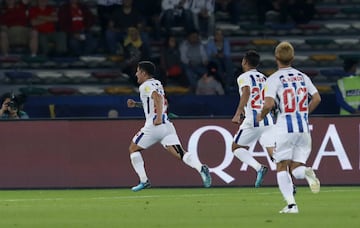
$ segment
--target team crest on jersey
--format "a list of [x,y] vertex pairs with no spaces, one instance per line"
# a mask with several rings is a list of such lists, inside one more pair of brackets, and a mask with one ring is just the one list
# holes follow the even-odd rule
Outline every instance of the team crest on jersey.
[[240,79],[239,82],[240,85],[244,84],[244,79]]
[[148,92],[146,93],[150,92],[151,89],[150,86],[146,86],[145,88],[145,92]]

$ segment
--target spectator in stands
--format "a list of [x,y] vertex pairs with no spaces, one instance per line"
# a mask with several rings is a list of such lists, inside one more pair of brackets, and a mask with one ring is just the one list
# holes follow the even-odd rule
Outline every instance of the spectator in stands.
[[214,34],[215,24],[215,12],[214,14],[215,6],[215,1],[213,0],[195,0],[197,1],[192,1],[190,8],[192,12],[195,29],[199,30],[200,34],[203,39],[207,39],[209,36]]
[[161,6],[162,0],[135,0],[134,3],[136,9],[138,9],[140,13],[144,16],[146,24],[145,25],[145,31],[147,31],[147,33],[152,34],[152,36],[155,40],[159,40],[162,38],[161,35],[161,13],[162,9]]
[[110,109],[108,112],[108,118],[113,119],[119,118],[119,112],[115,109]]
[[230,23],[234,24],[238,24],[241,12],[241,7],[243,7],[246,3],[245,1],[233,0],[215,0],[215,12],[223,12],[229,15],[230,17]]
[[208,71],[209,72],[204,73],[200,79],[198,80],[196,90],[196,95],[224,95],[224,91],[223,87],[220,82],[216,80],[215,76],[217,73],[217,66],[214,64],[209,64]]
[[105,34],[106,29],[107,29],[110,18],[110,17],[113,13],[114,9],[119,8],[120,8],[123,2],[123,0],[97,0],[97,7],[96,5],[97,12],[97,16],[99,27],[100,25],[101,32]]
[[205,48],[200,39],[199,33],[196,29],[187,34],[186,39],[181,42],[180,47],[180,52],[181,60],[183,64],[186,75],[192,90],[195,91],[199,77],[203,75],[207,71],[208,59],[207,53]]
[[313,19],[316,12],[315,5],[315,0],[305,0],[307,1],[301,0],[290,0],[288,4],[288,8],[289,14],[292,20],[297,24],[306,24],[310,22]]
[[20,1],[16,0],[5,0],[2,10],[0,18],[1,30],[1,51],[4,56],[8,56],[10,47],[21,46],[28,48],[29,46],[30,35],[29,22],[27,14],[27,10],[28,0],[24,0]]
[[336,97],[337,102],[340,107],[340,114],[343,115],[356,114],[360,114],[360,75],[356,75],[357,67],[360,61],[351,59],[345,59],[343,67],[346,74],[343,78],[341,78],[337,81],[337,85],[334,86]]
[[169,80],[177,81],[180,85],[187,86],[188,84],[184,71],[181,60],[181,57],[178,42],[175,36],[173,35],[169,35],[165,40],[165,42],[162,48],[160,58],[160,68],[162,72],[163,78],[163,84],[166,85]]
[[133,7],[133,0],[123,0],[122,7],[114,9],[113,13],[110,17],[108,28],[106,32],[106,40],[108,48],[111,54],[123,54],[122,51],[123,46],[122,45],[127,34],[129,27],[135,27],[140,32],[141,38],[144,46],[147,50],[146,52],[150,53],[149,38],[148,34],[144,31],[144,27],[145,23],[144,18],[141,14],[137,9]]
[[224,37],[223,31],[220,29],[216,29],[214,37],[209,38],[206,46],[207,54],[209,58],[209,62],[212,62],[216,64],[218,71],[219,78],[217,78],[222,84],[226,90],[235,83],[234,71],[234,67],[231,58],[231,51],[230,42],[228,38]]
[[60,6],[58,14],[59,18],[59,23],[60,31],[66,32],[67,36],[68,49],[72,51],[72,54],[77,56],[93,54],[95,53],[98,45],[98,43],[91,31],[91,28],[95,25],[96,19],[95,15],[91,12],[89,7],[85,3],[81,3],[80,0],[68,0]]
[[194,27],[192,12],[190,8],[190,5],[191,1],[189,0],[162,0],[162,12],[161,14],[163,23],[167,34],[171,34],[171,28],[175,26],[181,26],[185,29],[186,33],[192,30]]
[[99,46],[106,52],[109,52],[108,48],[106,44],[106,40],[105,36],[107,28],[109,23],[110,17],[113,13],[114,9],[119,8],[121,7],[122,3],[123,0],[97,0],[97,17],[100,28]]
[[[149,59],[149,53],[148,53],[139,31],[138,28],[134,27],[129,27],[128,29],[127,36],[126,36],[123,44],[124,50],[124,57],[125,61],[121,64],[122,71],[127,74],[132,76],[135,75],[137,68],[138,62],[147,59]],[[136,78],[137,77],[130,77],[134,85],[137,85]]]
[[64,32],[56,32],[56,23],[58,20],[58,16],[55,7],[48,5],[48,0],[38,0],[37,6],[34,6],[29,9],[29,17],[32,27],[30,43],[32,57],[38,55],[38,49],[40,49],[41,53],[45,55],[49,55],[49,50],[50,42],[54,43],[55,49],[55,55],[63,55],[67,52],[66,35]]
[[0,118],[3,119],[28,119],[29,117],[26,112],[23,111],[22,108],[25,101],[25,96],[21,95],[16,96],[10,93],[6,93],[2,95],[1,99],[1,103],[2,105],[0,111]]
[[261,24],[265,24],[265,22],[270,23],[287,23],[288,13],[287,9],[288,10],[287,6],[288,0],[257,0],[256,3],[257,11],[258,23]]

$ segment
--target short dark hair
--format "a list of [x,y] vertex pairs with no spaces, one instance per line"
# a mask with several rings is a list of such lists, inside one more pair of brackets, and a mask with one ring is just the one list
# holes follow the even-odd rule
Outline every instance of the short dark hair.
[[1,96],[0,101],[1,99],[1,104],[8,98],[12,98],[12,94],[10,92],[6,92],[8,93],[5,93]]
[[138,63],[139,70],[140,69],[144,71],[148,74],[150,75],[154,75],[156,69],[155,64],[150,61],[142,61]]
[[245,53],[244,58],[249,64],[249,65],[253,67],[257,67],[259,65],[260,61],[260,55],[254,50],[250,50]]

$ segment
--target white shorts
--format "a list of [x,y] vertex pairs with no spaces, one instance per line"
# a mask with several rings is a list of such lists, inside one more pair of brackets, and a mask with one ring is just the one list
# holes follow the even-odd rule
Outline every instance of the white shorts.
[[305,164],[310,154],[311,150],[311,146],[312,142],[310,133],[284,133],[280,132],[276,134],[276,147],[273,156],[276,162],[279,162],[285,160],[291,160],[297,162],[303,163]]
[[180,141],[176,132],[174,125],[170,122],[156,126],[154,125],[146,125],[133,137],[132,141],[139,146],[144,149],[146,149],[158,142],[160,142],[165,148],[165,146],[174,145],[180,145]]
[[241,127],[238,131],[234,136],[234,143],[235,143],[242,146],[248,146],[254,142],[258,140],[260,144],[264,147],[274,147],[275,145],[274,126],[264,126],[266,127],[247,128],[241,129]]

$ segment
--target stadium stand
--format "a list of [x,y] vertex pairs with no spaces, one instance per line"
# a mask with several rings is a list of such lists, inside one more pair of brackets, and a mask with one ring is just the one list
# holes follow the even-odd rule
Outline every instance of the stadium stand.
[[[249,49],[256,49],[261,53],[262,61],[259,70],[268,75],[275,71],[276,66],[272,55],[276,44],[281,41],[287,40],[294,45],[296,52],[295,66],[308,74],[325,96],[333,97],[331,87],[342,74],[339,70],[342,66],[342,61],[347,58],[360,59],[359,51],[360,47],[359,35],[360,27],[360,0],[317,0],[315,17],[310,23],[297,25],[293,23],[280,24],[274,23],[267,23],[257,26],[255,9],[242,11],[238,24],[230,24],[228,15],[223,12],[216,14],[216,23],[230,39],[232,52],[232,59],[239,70],[241,66],[241,59],[244,52]],[[65,57],[44,57],[40,56],[33,58],[20,51],[19,54],[0,58],[0,93],[12,91],[24,93],[32,97],[29,101],[33,101],[38,96],[80,96],[84,99],[96,96],[114,96],[133,95],[137,94],[136,86],[129,80],[130,76],[122,73],[121,68],[122,56],[106,56],[101,50],[96,56]],[[171,95],[189,95],[189,89],[173,84],[165,89]],[[151,43],[152,60],[156,62],[159,58],[162,41],[154,40]],[[181,28],[175,28],[176,34],[180,40],[185,36]],[[96,1],[88,1],[94,13],[96,13]],[[26,107],[30,109],[35,107],[29,102]],[[324,113],[335,112],[331,107],[331,111],[325,109]],[[100,29],[94,29],[95,34]]]

